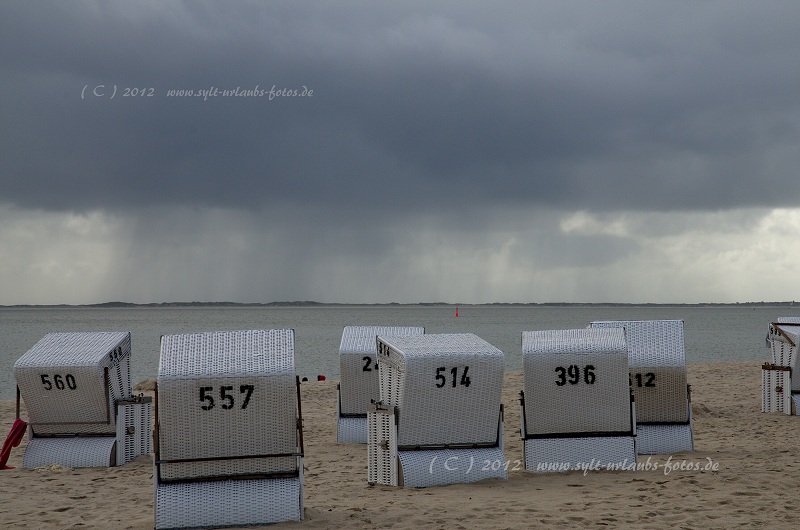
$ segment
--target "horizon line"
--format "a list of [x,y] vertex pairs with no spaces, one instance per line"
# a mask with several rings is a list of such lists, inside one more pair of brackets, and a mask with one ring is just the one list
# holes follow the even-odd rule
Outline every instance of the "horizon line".
[[139,303],[117,301],[85,304],[16,304],[6,305],[0,304],[0,308],[104,308],[167,307],[208,307],[219,306],[230,307],[311,306],[742,306],[795,306],[795,300],[789,301],[758,301],[736,302],[483,302],[479,303],[455,302],[367,302],[360,303],[352,302],[285,301],[261,302],[237,302],[223,301],[219,302],[199,301],[183,302],[179,301]]

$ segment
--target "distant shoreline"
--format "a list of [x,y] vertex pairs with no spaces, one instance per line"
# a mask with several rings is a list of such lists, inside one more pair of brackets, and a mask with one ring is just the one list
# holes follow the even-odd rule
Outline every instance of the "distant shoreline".
[[433,302],[403,303],[392,302],[386,303],[338,303],[307,301],[283,301],[263,303],[215,302],[194,302],[174,302],[152,303],[107,302],[94,304],[62,304],[40,305],[32,304],[0,305],[0,309],[16,309],[37,308],[41,309],[98,308],[102,309],[129,308],[151,308],[228,307],[333,307],[337,306],[346,307],[357,307],[362,306],[377,307],[416,306],[461,306],[468,307],[472,306],[511,307],[755,307],[792,307],[796,305],[800,308],[800,302],[789,301],[781,302],[694,303],[616,303],[612,302],[602,303],[554,302],[538,303],[522,303],[500,302],[487,303]]

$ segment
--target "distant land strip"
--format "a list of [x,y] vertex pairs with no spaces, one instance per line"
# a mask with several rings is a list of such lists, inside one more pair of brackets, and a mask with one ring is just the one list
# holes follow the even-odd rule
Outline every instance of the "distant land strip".
[[308,301],[279,301],[264,303],[219,302],[201,302],[197,301],[187,302],[135,303],[117,301],[92,304],[30,304],[0,305],[0,308],[14,309],[25,308],[170,308],[197,307],[313,307],[336,306],[469,306],[548,307],[725,307],[800,306],[800,302],[791,301],[775,302],[760,301],[756,302],[711,303],[600,303],[556,302],[534,303],[512,302],[474,303],[430,302],[404,303],[391,302],[387,303],[339,303]]

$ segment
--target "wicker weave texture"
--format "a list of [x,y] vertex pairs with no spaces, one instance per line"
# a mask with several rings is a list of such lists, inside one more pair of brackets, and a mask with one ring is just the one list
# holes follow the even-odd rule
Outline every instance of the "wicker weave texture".
[[[294,336],[292,330],[246,331],[218,332],[163,337],[158,379],[159,452],[161,460],[202,459],[229,457],[251,457],[270,454],[290,454],[298,452],[297,391],[294,370]],[[278,458],[247,458],[228,460],[161,464],[162,480],[179,480],[192,478],[297,471],[298,458],[290,456]]]
[[502,422],[495,432],[499,442],[495,447],[459,449],[398,450],[397,445],[396,410],[393,406],[387,409],[368,413],[369,438],[368,449],[368,483],[409,487],[425,487],[461,483],[468,483],[490,478],[500,478],[507,479],[509,462],[504,457]]
[[133,400],[129,401],[118,402],[117,427],[117,465],[124,465],[139,456],[152,453],[152,429],[153,413],[152,402],[149,398],[138,402]]
[[667,454],[694,450],[692,427],[691,423],[687,424],[647,425],[637,425],[637,435],[636,439],[637,453],[644,455]]
[[792,383],[791,372],[778,366],[768,364],[762,367],[762,412],[781,412],[787,414],[791,414],[791,394],[790,390]]
[[294,479],[240,480],[163,484],[157,485],[155,496],[155,529],[262,525],[292,520],[300,520],[302,516],[302,485],[300,477]]
[[340,346],[340,370],[341,410],[342,414],[366,414],[367,408],[372,400],[378,400],[380,395],[379,386],[378,366],[376,360],[376,339],[378,335],[388,336],[401,335],[419,335],[424,334],[424,327],[374,326],[346,326],[343,331]]
[[[131,340],[129,332],[74,332],[74,333],[48,333],[15,363],[14,375],[29,416],[35,434],[115,434],[115,401],[131,396],[129,364],[131,351]],[[106,370],[108,370],[108,384],[106,384]]]
[[532,472],[603,471],[613,469],[624,470],[636,465],[637,460],[635,444],[635,438],[631,436],[621,437],[550,438],[525,440],[524,447],[525,469]]
[[522,332],[522,337],[526,427],[528,435],[593,432],[631,432],[631,405],[628,387],[628,360],[623,329],[604,329],[583,329]]
[[592,328],[608,328],[621,327],[625,329],[628,349],[630,372],[630,386],[633,391],[637,410],[637,423],[662,422],[688,422],[688,394],[683,320],[655,320],[653,321],[601,321],[591,323]]
[[[780,317],[776,323],[770,323],[769,335],[772,353],[773,363],[782,366],[791,367],[794,371],[800,345],[800,317]],[[800,393],[800,378],[792,378],[791,383],[791,391],[794,393]]]
[[406,451],[400,451],[398,455],[402,469],[403,487],[427,487],[463,483],[469,483],[491,478],[507,479],[509,462],[505,458],[503,448],[499,447],[472,449],[453,449]]
[[378,336],[378,355],[380,374],[380,396],[383,404],[398,407],[398,443],[400,447],[432,445],[475,443],[495,443],[497,435],[497,412],[500,408],[504,363],[504,353],[474,334],[433,334],[385,337]]
[[368,483],[395,486],[399,486],[396,419],[395,410],[393,406],[391,409],[374,412],[368,412]]
[[344,443],[364,444],[368,443],[368,429],[366,417],[339,417],[337,423],[337,443]]
[[781,336],[776,334],[772,336],[770,342],[772,358],[772,363],[779,366],[789,367],[793,368],[793,364],[796,359],[796,347]]
[[275,374],[289,374],[294,378],[294,331],[290,329],[269,330],[222,331],[165,336],[161,339],[161,354],[158,374],[159,378],[174,378],[201,377],[211,374],[229,376]]
[[108,467],[114,463],[116,438],[112,436],[92,436],[88,437],[34,437],[30,438],[23,456],[23,468],[34,468],[52,465],[58,465],[71,468],[94,467]]

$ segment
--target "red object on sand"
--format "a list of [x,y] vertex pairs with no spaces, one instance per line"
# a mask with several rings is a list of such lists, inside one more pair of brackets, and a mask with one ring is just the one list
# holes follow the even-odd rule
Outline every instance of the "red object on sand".
[[13,466],[6,466],[12,448],[19,446],[24,435],[27,425],[27,423],[19,418],[17,418],[14,423],[6,439],[0,452],[0,470],[9,469],[13,469]]
[[455,313],[455,317],[458,317],[459,316],[458,311],[458,307],[456,307]]

